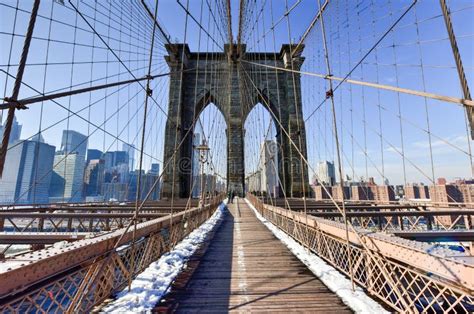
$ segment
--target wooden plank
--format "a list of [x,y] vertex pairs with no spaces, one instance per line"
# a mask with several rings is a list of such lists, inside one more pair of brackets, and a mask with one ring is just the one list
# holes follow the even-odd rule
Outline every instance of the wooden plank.
[[210,243],[207,250],[200,258],[198,267],[194,271],[186,284],[173,287],[171,292],[162,303],[179,312],[238,312],[261,311],[284,312],[294,311],[309,312],[351,312],[351,310],[293,255],[255,216],[243,199],[236,199],[233,204],[228,204],[229,212]]

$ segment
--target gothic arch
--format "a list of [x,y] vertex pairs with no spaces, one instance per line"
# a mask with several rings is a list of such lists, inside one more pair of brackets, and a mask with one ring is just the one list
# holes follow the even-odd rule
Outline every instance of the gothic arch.
[[204,111],[209,104],[213,103],[220,112],[224,118],[227,126],[228,124],[228,115],[226,115],[226,112],[223,107],[221,102],[209,91],[208,90],[204,90],[200,93],[202,94],[198,99],[198,100],[195,105],[194,114],[194,120],[196,120],[200,113],[204,112]]
[[[189,197],[190,164],[179,162],[192,158],[193,133],[190,129],[197,115],[212,102],[221,111],[227,126],[227,187],[243,196],[245,182],[244,141],[244,124],[247,117],[256,104],[261,103],[270,113],[276,129],[276,138],[281,151],[279,155],[279,176],[284,180],[282,190],[286,191],[286,196],[301,196],[304,189],[302,184],[308,184],[306,166],[301,170],[286,161],[300,158],[299,151],[306,157],[306,142],[304,126],[294,124],[298,117],[303,122],[301,107],[301,87],[299,75],[285,71],[270,71],[263,77],[257,77],[254,85],[261,88],[243,91],[245,84],[240,74],[241,67],[252,69],[240,62],[240,58],[264,63],[273,62],[280,68],[287,68],[291,65],[288,60],[293,59],[292,66],[300,66],[305,59],[299,55],[290,54],[294,49],[289,45],[283,45],[280,53],[245,53],[245,45],[241,45],[239,58],[227,58],[228,54],[233,48],[225,44],[224,52],[211,60],[200,58],[200,53],[192,53],[186,44],[165,45],[169,54],[166,58],[170,71],[169,101],[165,137],[164,162],[174,160],[164,167],[162,197]],[[183,143],[177,155],[173,158],[175,142]],[[252,103],[251,108],[242,108],[244,98]],[[288,136],[295,143],[301,147],[292,147],[289,143]],[[182,67],[186,69],[185,73],[181,72]],[[279,101],[274,101],[277,94]],[[196,87],[199,91],[196,98]],[[189,165],[182,168],[182,164]],[[301,136],[303,141],[298,140]]]

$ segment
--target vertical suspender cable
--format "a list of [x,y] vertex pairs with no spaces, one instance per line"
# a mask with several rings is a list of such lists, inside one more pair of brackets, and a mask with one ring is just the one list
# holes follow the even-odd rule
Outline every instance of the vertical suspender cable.
[[[327,94],[330,97],[332,110],[335,142],[338,162],[338,170],[340,179],[340,183],[342,206],[342,213],[345,226],[346,244],[347,252],[347,256],[349,264],[349,269],[351,280],[352,288],[353,292],[355,290],[354,281],[353,266],[350,247],[348,227],[345,205],[344,188],[344,182],[342,166],[342,161],[340,151],[338,135],[336,115],[334,99],[333,91],[333,87],[332,80],[329,80],[329,90]],[[320,19],[322,36],[324,49],[324,53],[326,62],[327,75],[331,77],[331,70],[327,45],[325,29],[324,20],[323,14],[321,14]],[[318,0],[319,5],[321,10],[321,5],[320,0]]]
[[[133,277],[134,269],[134,259],[135,247],[137,224],[137,219],[139,211],[139,205],[141,197],[141,177],[143,162],[143,154],[145,142],[146,125],[148,105],[148,99],[152,96],[152,92],[150,88],[150,82],[154,48],[156,27],[156,23],[153,23],[153,29],[150,50],[150,55],[149,59],[147,76],[148,76],[146,87],[145,96],[144,110],[142,131],[141,138],[141,144],[139,156],[139,170],[137,178],[137,187],[135,203],[135,210],[134,217],[132,218],[134,226],[132,240],[132,253],[131,264],[128,281],[128,288],[130,292],[131,286],[131,282]],[[155,8],[154,17],[157,18],[158,4],[158,0],[156,0],[155,4]]]

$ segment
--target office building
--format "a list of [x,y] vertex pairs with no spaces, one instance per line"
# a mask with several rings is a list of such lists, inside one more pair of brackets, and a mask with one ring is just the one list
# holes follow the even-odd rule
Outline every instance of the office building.
[[372,192],[367,186],[363,186],[359,185],[360,186],[352,186],[351,189],[351,199],[354,200],[358,201],[361,200],[373,200],[373,196]]
[[26,140],[8,150],[6,157],[3,176],[0,180],[0,203],[7,204],[19,204],[48,203],[48,195],[51,177],[51,169],[53,166],[55,147],[42,142],[40,137],[39,139],[30,141]]
[[[159,177],[153,174],[146,174],[142,169],[141,174],[141,179],[140,199],[144,200],[149,192],[150,194],[147,200],[159,200],[159,195],[160,187],[159,182],[155,183]],[[135,201],[137,195],[138,178],[140,173],[138,169],[134,171],[130,172],[129,176],[128,193],[128,201]]]
[[428,186],[421,184],[408,184],[404,187],[405,197],[405,198],[409,200],[420,199],[429,199],[430,197],[429,190]]
[[192,169],[192,175],[195,176],[199,175],[200,174],[200,170],[199,151],[195,148],[200,145],[201,145],[200,133],[194,133],[193,138],[193,150]]
[[91,159],[92,160],[102,159],[102,155],[103,155],[102,151],[95,149],[88,149],[87,152],[87,163],[89,163]]
[[326,190],[323,186],[319,185],[314,185],[313,188],[314,193],[316,201],[317,200],[326,200],[330,199],[330,196],[332,192],[332,189],[328,187],[326,187]]
[[105,161],[105,168],[107,172],[117,166],[124,164],[127,165],[127,169],[129,164],[129,160],[128,153],[125,151],[109,151],[104,153],[103,158]]
[[79,202],[83,200],[83,190],[84,170],[85,164],[84,157],[77,152],[66,154],[60,151],[55,154],[54,161],[54,166],[51,181],[50,190],[50,202]]
[[79,159],[82,157],[83,160],[85,160],[87,148],[88,141],[87,136],[73,130],[63,130],[61,145],[61,152],[65,154],[72,153],[77,153]]
[[100,194],[102,190],[102,186],[104,182],[104,168],[105,162],[101,159],[93,159],[88,162],[85,171],[84,179],[85,189],[85,196],[96,196]]
[[316,170],[318,177],[319,184],[323,184],[329,186],[333,186],[336,182],[336,178],[335,171],[334,162],[326,161],[319,161],[317,165]]
[[128,162],[129,170],[132,171],[133,171],[135,166],[135,151],[136,149],[134,145],[123,143],[122,146],[122,150],[126,152],[128,156],[129,164]]
[[341,189],[341,185],[331,186],[331,193],[334,200],[339,201],[346,200],[350,199],[350,187],[346,186],[343,187],[343,194]]
[[148,174],[158,176],[160,173],[160,164],[158,163],[152,163],[151,165],[151,169],[146,173]]
[[278,146],[276,142],[269,140],[265,140],[261,145],[260,153],[261,152],[259,169],[263,170],[262,171],[261,178],[261,191],[274,196],[277,194],[278,184],[278,167],[277,160]]
[[[20,139],[22,129],[22,125],[20,125],[17,121],[16,117],[14,116],[11,130],[10,135],[9,142],[7,143],[12,144]],[[0,122],[0,139],[4,138],[3,137],[4,127],[5,126],[1,124],[1,120]]]
[[128,185],[124,183],[114,182],[106,182],[108,183],[103,183],[102,188],[101,194],[102,194],[104,201],[110,202],[115,201],[121,202],[126,201],[127,201],[128,191]]
[[249,174],[249,175],[246,179],[246,181],[247,191],[251,193],[257,193],[261,192],[262,181],[261,178],[262,176],[261,171],[256,171],[256,172]]

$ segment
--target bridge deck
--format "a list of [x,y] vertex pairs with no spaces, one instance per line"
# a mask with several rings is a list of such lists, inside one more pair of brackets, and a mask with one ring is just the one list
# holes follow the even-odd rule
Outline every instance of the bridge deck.
[[218,312],[279,311],[283,312],[294,311],[329,312],[351,312],[347,306],[317,278],[259,221],[243,199],[237,200],[232,204],[228,204],[229,212],[221,226],[217,231],[205,254],[200,260],[199,265],[186,285],[182,288],[178,288],[172,292],[172,302],[177,312],[213,311]]

